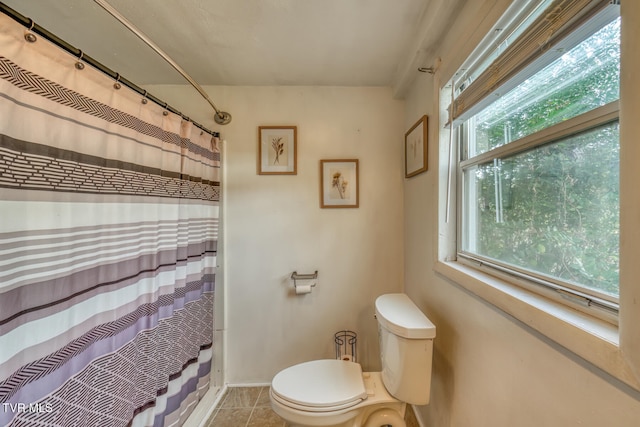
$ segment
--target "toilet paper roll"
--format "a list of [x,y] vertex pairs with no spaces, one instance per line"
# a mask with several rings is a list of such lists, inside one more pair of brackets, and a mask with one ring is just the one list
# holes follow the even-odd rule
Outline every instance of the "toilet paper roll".
[[310,284],[306,284],[304,285],[296,285],[295,290],[296,294],[300,295],[301,294],[306,294],[311,293],[312,289],[312,285]]

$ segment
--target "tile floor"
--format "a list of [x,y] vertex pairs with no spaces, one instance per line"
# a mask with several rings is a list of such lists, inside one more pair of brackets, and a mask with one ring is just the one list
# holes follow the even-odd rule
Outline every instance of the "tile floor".
[[286,427],[285,422],[276,414],[271,410],[269,395],[269,387],[234,387],[227,390],[206,427]]
[[[276,414],[272,410],[270,406],[269,393],[269,387],[234,387],[228,389],[218,405],[206,427],[286,427],[286,423]],[[410,405],[408,405],[405,417],[407,427],[420,427]]]

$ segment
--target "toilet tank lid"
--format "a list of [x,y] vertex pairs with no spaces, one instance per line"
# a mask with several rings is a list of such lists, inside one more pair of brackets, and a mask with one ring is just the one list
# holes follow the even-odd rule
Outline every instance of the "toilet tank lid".
[[376,316],[382,327],[399,336],[410,339],[433,339],[436,335],[436,327],[413,302],[406,294],[400,293],[395,294],[387,294],[379,296],[376,300],[375,305]]

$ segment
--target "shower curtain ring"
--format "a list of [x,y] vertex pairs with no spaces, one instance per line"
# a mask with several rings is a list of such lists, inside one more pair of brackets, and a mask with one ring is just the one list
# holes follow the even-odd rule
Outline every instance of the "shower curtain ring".
[[168,116],[169,114],[168,109],[168,105],[165,101],[164,107],[163,116]]
[[141,99],[142,104],[147,104],[148,102],[147,97],[146,99],[147,95],[147,90],[144,90],[143,96],[142,101]]
[[28,30],[26,31],[25,32],[24,37],[27,42],[32,43],[36,42],[37,41],[37,37],[36,36],[32,31],[35,24],[35,21],[31,20],[31,24]]
[[84,63],[82,61],[84,54],[82,50],[80,50],[80,54],[78,58],[78,60],[75,65],[75,68],[79,70],[83,70],[85,67]]
[[118,73],[116,73],[116,80],[114,84],[113,83],[113,87],[117,90],[121,89],[122,86],[119,81],[120,79],[120,74]]

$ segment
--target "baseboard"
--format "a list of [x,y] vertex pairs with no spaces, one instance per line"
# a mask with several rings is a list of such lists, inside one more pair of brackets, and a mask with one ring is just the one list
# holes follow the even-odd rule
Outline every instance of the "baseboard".
[[417,410],[416,405],[411,405],[413,411],[417,421],[420,427],[425,427],[428,425],[422,420],[421,416],[421,413]]

